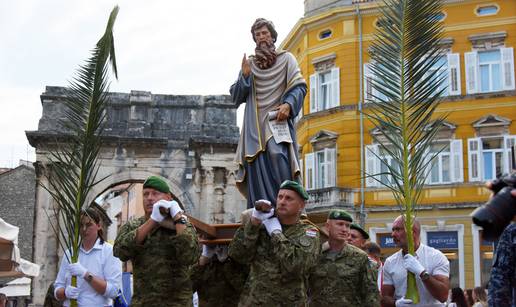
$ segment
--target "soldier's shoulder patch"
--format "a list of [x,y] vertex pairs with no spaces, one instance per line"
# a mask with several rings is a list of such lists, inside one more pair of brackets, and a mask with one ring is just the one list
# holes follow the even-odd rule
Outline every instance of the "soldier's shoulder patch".
[[318,229],[314,228],[308,228],[307,230],[306,228],[305,235],[311,237],[316,237],[319,231]]

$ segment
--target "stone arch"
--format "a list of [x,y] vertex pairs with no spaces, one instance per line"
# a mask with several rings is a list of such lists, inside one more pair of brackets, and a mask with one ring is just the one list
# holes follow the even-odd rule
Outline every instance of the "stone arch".
[[97,185],[91,190],[86,203],[89,203],[97,197],[111,188],[119,184],[130,182],[138,182],[143,183],[148,176],[156,175],[162,177],[168,184],[174,197],[176,198],[180,205],[188,213],[194,209],[193,204],[189,202],[189,199],[185,198],[185,192],[181,188],[179,184],[176,180],[163,177],[159,174],[143,169],[139,169],[135,170],[125,171],[111,175]]

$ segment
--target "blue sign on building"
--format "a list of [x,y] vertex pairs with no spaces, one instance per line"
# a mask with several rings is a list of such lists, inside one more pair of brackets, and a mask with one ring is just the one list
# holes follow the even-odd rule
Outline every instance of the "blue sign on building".
[[392,237],[389,235],[386,236],[382,236],[381,235],[379,244],[381,248],[396,248],[396,246],[394,242]]
[[438,231],[434,232],[427,232],[427,238],[428,246],[438,249],[458,249],[458,235],[457,231]]

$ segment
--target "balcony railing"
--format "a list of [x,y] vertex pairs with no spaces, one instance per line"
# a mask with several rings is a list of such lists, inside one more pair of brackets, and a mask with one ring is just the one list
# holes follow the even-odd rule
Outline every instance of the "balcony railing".
[[354,193],[353,189],[348,188],[334,187],[326,188],[311,190],[308,191],[309,197],[306,207],[307,212],[319,211],[332,208],[352,208],[354,205]]

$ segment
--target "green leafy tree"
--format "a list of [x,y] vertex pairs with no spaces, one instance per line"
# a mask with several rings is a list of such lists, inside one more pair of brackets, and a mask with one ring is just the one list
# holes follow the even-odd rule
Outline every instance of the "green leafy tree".
[[[379,27],[369,52],[371,59],[369,67],[375,78],[371,80],[375,95],[367,102],[370,107],[365,110],[366,115],[381,134],[372,136],[383,154],[390,156],[393,160],[390,164],[378,154],[374,153],[387,171],[380,174],[368,174],[391,191],[404,216],[408,245],[408,252],[414,256],[414,238],[411,230],[418,203],[428,172],[429,164],[438,153],[429,154],[431,145],[444,120],[444,116],[439,117],[434,115],[445,89],[440,89],[445,77],[436,70],[439,59],[443,54],[439,44],[443,29],[437,15],[441,12],[441,0],[384,0],[380,7]],[[416,303],[420,301],[414,274],[408,273],[406,298]],[[381,180],[382,175],[389,175],[390,181]]]
[[[66,251],[71,251],[69,262],[74,264],[78,259],[81,240],[80,235],[81,216],[88,206],[86,200],[92,188],[103,179],[96,179],[99,168],[98,154],[102,144],[102,135],[105,119],[105,112],[108,99],[109,75],[111,71],[117,78],[113,30],[114,25],[119,9],[117,5],[111,13],[104,33],[92,51],[92,55],[78,70],[77,74],[70,83],[67,92],[67,98],[65,102],[65,116],[59,123],[65,128],[66,136],[49,154],[49,171],[47,175],[49,187],[43,186],[50,194],[56,204],[53,208],[57,221],[52,227],[60,239],[59,243],[68,258]],[[72,277],[72,286],[77,286],[76,277]],[[72,299],[71,306],[77,306],[77,301]]]

